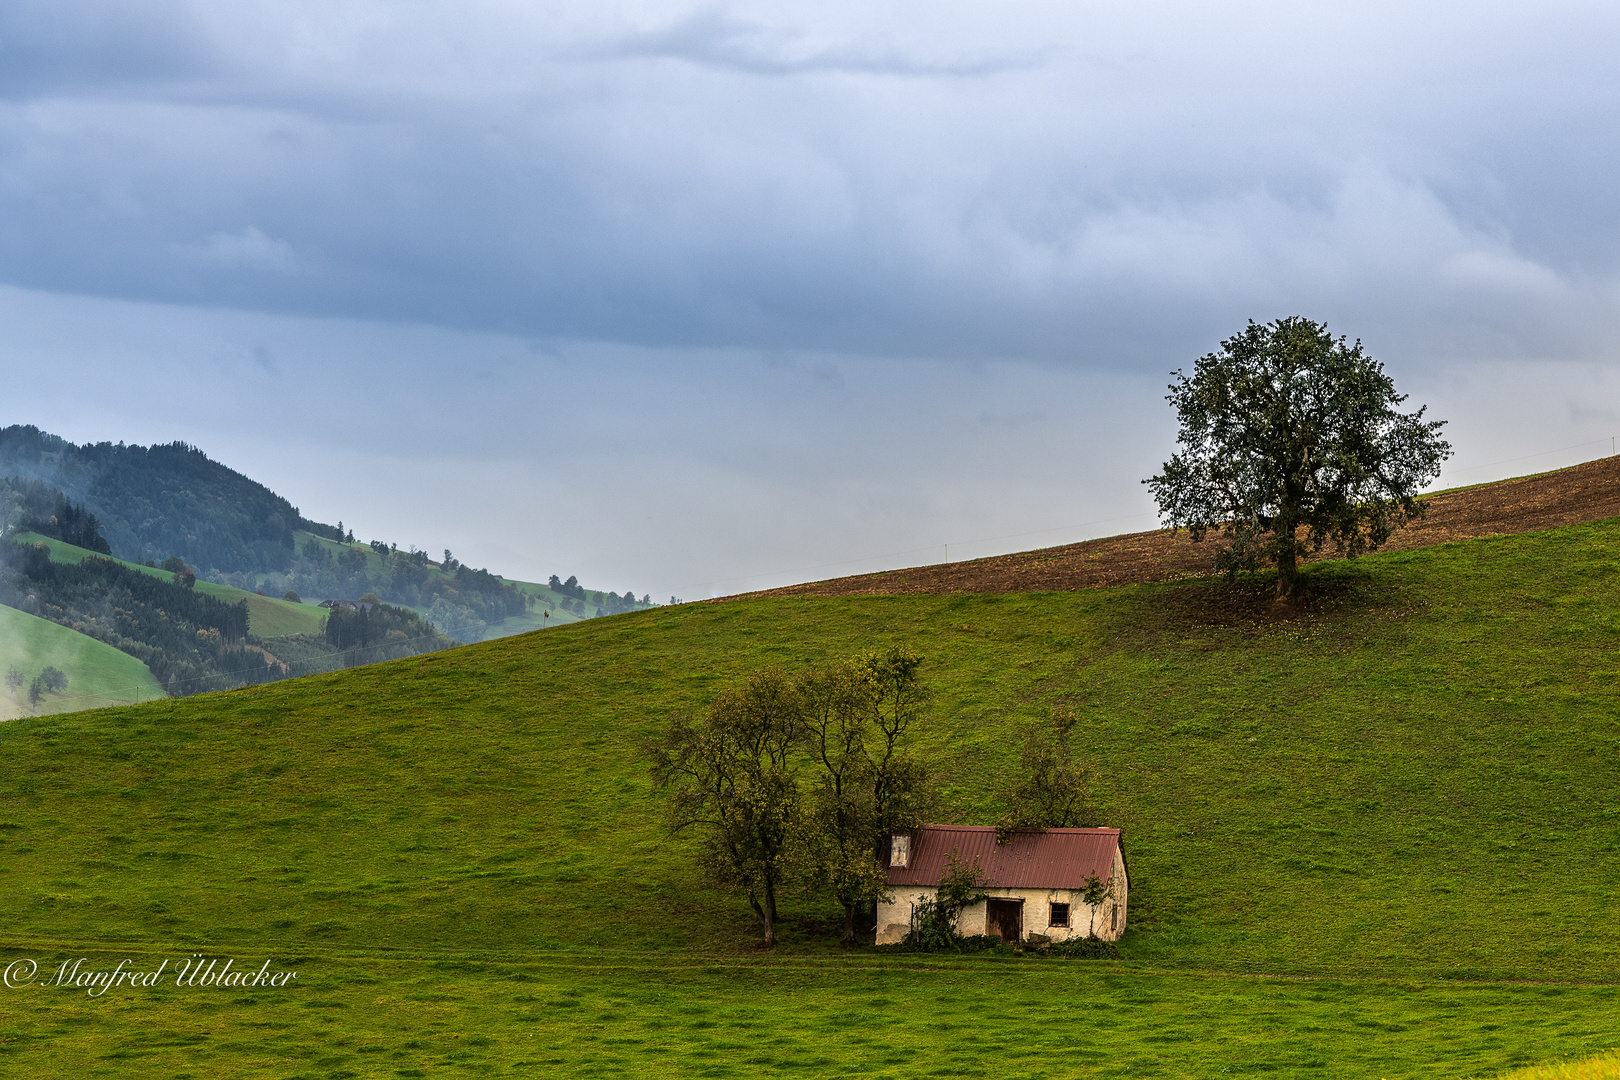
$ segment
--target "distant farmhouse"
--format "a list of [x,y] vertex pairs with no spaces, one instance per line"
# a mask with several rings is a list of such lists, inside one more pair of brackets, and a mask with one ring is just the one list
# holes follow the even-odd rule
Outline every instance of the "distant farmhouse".
[[[1026,941],[1034,934],[1056,942],[1093,935],[1108,941],[1116,940],[1126,927],[1128,879],[1118,828],[1061,828],[1014,832],[998,845],[994,827],[932,825],[892,836],[886,870],[891,899],[878,905],[876,944],[899,943],[912,928],[912,912],[918,901],[933,898],[952,854],[961,864],[978,866],[987,899],[962,911],[957,928],[961,934],[998,936],[1005,942]],[[1093,876],[1103,887],[1103,898],[1095,905],[1087,904],[1084,893]]]
[[338,599],[323,601],[317,606],[334,610],[355,610],[365,612],[371,611],[375,606],[374,602],[363,600],[349,600]]

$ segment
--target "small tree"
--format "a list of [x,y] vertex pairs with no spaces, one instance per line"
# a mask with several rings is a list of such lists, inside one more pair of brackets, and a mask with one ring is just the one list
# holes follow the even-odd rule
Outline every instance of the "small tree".
[[1180,448],[1157,476],[1147,479],[1166,527],[1187,527],[1195,543],[1217,528],[1226,544],[1216,553],[1215,567],[1230,574],[1274,563],[1278,570],[1277,597],[1286,601],[1294,596],[1300,580],[1299,561],[1331,541],[1341,554],[1353,556],[1378,548],[1404,521],[1423,515],[1415,494],[1436,477],[1451,448],[1438,434],[1442,422],[1423,422],[1424,407],[1410,414],[1396,411],[1403,401],[1380,364],[1312,320],[1292,317],[1248,328],[1196,362],[1191,378],[1177,371],[1167,399],[1178,409]]
[[854,943],[856,912],[882,899],[887,892],[877,847],[884,838],[875,796],[878,774],[873,754],[872,685],[858,664],[832,664],[811,670],[798,682],[804,710],[804,743],[819,773],[810,805],[807,835],[816,877],[844,909],[843,943]]
[[[838,851],[843,882],[834,892],[845,907],[845,942],[853,941],[855,910],[873,911],[883,892],[881,861],[892,833],[920,826],[932,805],[935,786],[927,769],[911,752],[911,743],[932,695],[920,677],[922,658],[902,645],[884,652],[868,651],[856,658],[841,677],[845,682],[843,706],[849,711],[838,720],[836,757],[841,757],[849,771],[838,795],[851,830],[839,843]],[[820,793],[824,799],[834,794],[824,783]],[[824,748],[826,739],[818,733],[817,748]],[[821,752],[825,777],[828,773],[827,757]]]
[[1002,790],[1002,801],[1006,809],[997,824],[998,842],[1004,842],[1010,833],[1018,830],[1089,826],[1096,823],[1098,814],[1090,798],[1090,768],[1075,756],[1070,742],[1078,717],[1069,707],[1053,707],[1048,722],[1031,725],[1026,729],[1017,777]]
[[8,689],[14,692],[22,687],[27,678],[19,668],[13,663],[8,668],[5,678],[6,685]]
[[873,853],[878,856],[891,833],[918,825],[931,806],[933,787],[927,768],[910,752],[910,744],[933,694],[919,676],[923,658],[902,645],[881,653],[869,650],[855,661],[856,674],[865,686],[865,707],[871,732],[865,751],[869,764],[873,821]]
[[678,714],[671,717],[662,736],[646,746],[656,786],[669,789],[668,818],[672,830],[695,828],[701,831],[701,856],[705,869],[716,883],[745,893],[758,921],[766,947],[774,946],[778,894],[796,868],[794,858],[802,833],[802,814],[793,754],[801,735],[801,705],[794,683],[781,671],[769,670],[751,675],[742,687],[717,697],[701,720]]
[[44,690],[39,678],[36,677],[29,682],[28,699],[30,706],[38,705],[44,696]]
[[947,857],[947,865],[934,897],[918,901],[913,912],[913,926],[907,937],[908,943],[927,950],[936,951],[955,948],[962,940],[958,923],[962,910],[985,899],[983,891],[985,880],[976,860],[971,865],[960,858],[954,849]]
[[42,671],[39,680],[42,687],[49,692],[60,693],[66,689],[68,682],[67,676],[60,670],[52,666],[47,665]]

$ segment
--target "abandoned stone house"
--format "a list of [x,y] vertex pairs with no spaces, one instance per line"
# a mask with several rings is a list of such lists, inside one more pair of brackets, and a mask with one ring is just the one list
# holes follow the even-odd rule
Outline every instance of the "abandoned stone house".
[[[1108,941],[1116,940],[1126,927],[1128,877],[1118,828],[1063,828],[1014,832],[998,845],[994,827],[932,825],[892,836],[885,874],[891,897],[877,906],[877,944],[900,942],[910,930],[916,903],[934,897],[951,855],[966,866],[978,865],[986,899],[963,910],[958,920],[957,931],[964,935],[986,934],[1012,943],[1040,934],[1055,942],[1094,935]],[[1095,907],[1086,903],[1085,890],[1092,875],[1104,886],[1105,895]]]

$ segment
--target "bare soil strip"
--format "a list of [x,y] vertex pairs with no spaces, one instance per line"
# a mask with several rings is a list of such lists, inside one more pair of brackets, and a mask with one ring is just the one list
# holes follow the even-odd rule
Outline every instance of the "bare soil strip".
[[[940,564],[840,578],[721,598],[909,594],[996,593],[1072,590],[1209,575],[1212,571],[1213,543],[1193,544],[1184,532],[1154,530],[957,563]],[[1465,539],[1530,532],[1620,516],[1620,457],[1609,457],[1554,472],[1452,491],[1425,498],[1427,516],[1398,532],[1381,550],[1405,550]]]

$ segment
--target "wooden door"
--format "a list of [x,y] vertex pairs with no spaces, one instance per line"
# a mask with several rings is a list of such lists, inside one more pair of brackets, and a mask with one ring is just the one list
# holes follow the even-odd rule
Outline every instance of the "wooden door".
[[1022,901],[992,898],[987,900],[987,934],[1000,937],[1004,942],[1015,943],[1021,940]]

